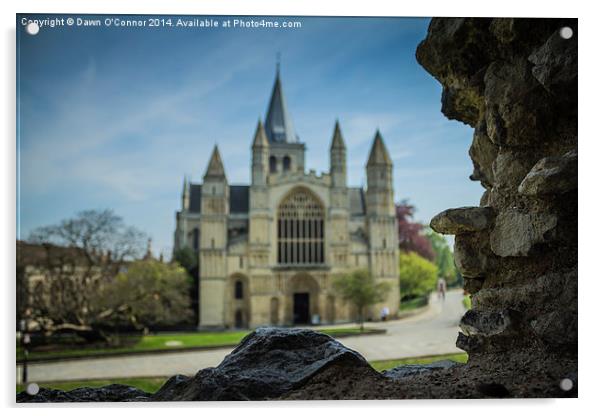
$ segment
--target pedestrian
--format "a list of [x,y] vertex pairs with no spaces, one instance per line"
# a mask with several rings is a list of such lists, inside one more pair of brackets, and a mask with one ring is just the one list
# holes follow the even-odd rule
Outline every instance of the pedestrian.
[[389,308],[386,306],[384,306],[381,311],[381,321],[386,321],[388,317],[389,313]]
[[446,282],[444,278],[440,277],[438,280],[437,284],[438,298],[444,300],[445,300],[446,286]]

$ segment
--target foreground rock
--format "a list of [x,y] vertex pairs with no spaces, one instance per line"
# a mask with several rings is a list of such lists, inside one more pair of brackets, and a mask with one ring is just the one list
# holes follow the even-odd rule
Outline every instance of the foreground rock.
[[248,335],[234,351],[226,357],[218,367],[201,370],[192,379],[181,376],[171,379],[153,396],[152,400],[262,400],[280,397],[285,393],[299,387],[316,374],[331,366],[346,368],[362,368],[379,376],[360,354],[347,348],[329,336],[305,329],[293,329],[261,328]]
[[151,396],[151,394],[130,386],[115,384],[110,385],[98,388],[89,388],[83,387],[66,392],[60,390],[41,388],[37,394],[31,395],[24,391],[17,394],[17,402],[26,403],[65,402],[116,402],[147,401]]

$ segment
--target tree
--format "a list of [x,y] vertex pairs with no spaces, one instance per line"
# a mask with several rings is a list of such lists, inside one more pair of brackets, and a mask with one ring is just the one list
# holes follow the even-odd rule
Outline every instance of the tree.
[[189,285],[189,297],[191,301],[191,307],[194,313],[194,320],[198,322],[199,300],[199,293],[198,289],[199,285],[198,278],[198,255],[192,248],[185,246],[175,251],[173,255],[173,260],[182,266],[188,272],[190,284]]
[[346,302],[349,302],[355,306],[358,312],[358,319],[360,326],[360,330],[363,331],[364,325],[365,309],[370,306],[385,300],[386,296],[390,289],[390,285],[385,282],[376,282],[370,271],[363,269],[359,269],[352,272],[348,275],[343,275],[336,278],[333,283],[336,290]]
[[107,340],[106,325],[116,311],[105,307],[100,296],[104,287],[112,283],[115,277],[127,263],[142,256],[144,252],[145,235],[136,229],[125,225],[122,219],[110,210],[99,211],[89,210],[78,213],[74,218],[65,220],[56,225],[41,227],[32,232],[27,244],[19,246],[17,259],[20,267],[33,266],[44,278],[35,280],[31,289],[27,307],[28,319],[33,322],[48,335],[61,331],[71,331],[89,340]]
[[444,236],[429,228],[426,234],[427,237],[430,241],[435,254],[434,262],[438,269],[438,276],[444,278],[448,284],[454,284],[457,280],[457,271],[455,267],[453,255],[448,243]]
[[399,259],[399,270],[400,290],[401,298],[406,299],[428,295],[435,288],[437,280],[437,266],[415,253],[412,252],[408,253],[401,253]]
[[398,226],[399,250],[406,253],[415,252],[432,262],[435,258],[435,254],[429,240],[424,233],[424,225],[417,222],[413,222],[413,218],[416,208],[405,199],[396,205],[396,214]]
[[192,248],[186,246],[179,249],[174,252],[173,260],[179,264],[191,274],[194,269],[198,266],[198,258],[195,252]]
[[146,328],[157,324],[170,325],[186,322],[192,317],[192,311],[190,307],[189,289],[190,283],[189,277],[185,269],[175,263],[164,263],[151,259],[136,261],[127,266],[127,270],[119,274],[113,283],[102,288],[101,301],[112,324],[117,326],[130,325],[137,329]]

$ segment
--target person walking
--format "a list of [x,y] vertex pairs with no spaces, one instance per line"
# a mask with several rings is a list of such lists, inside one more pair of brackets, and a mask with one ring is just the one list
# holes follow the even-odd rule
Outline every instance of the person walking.
[[438,298],[444,300],[445,300],[446,288],[446,282],[444,278],[440,277],[438,280],[437,284]]

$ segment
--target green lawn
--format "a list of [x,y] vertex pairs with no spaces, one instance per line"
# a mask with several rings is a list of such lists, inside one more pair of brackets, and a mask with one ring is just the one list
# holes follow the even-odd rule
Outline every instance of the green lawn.
[[468,310],[471,309],[471,300],[470,295],[464,295],[463,299],[462,301],[465,308],[466,309]]
[[428,303],[428,298],[426,297],[421,297],[413,299],[407,301],[401,302],[400,305],[399,311],[401,312],[405,312],[424,306]]
[[[133,386],[150,393],[156,392],[164,383],[168,377],[158,378],[130,378],[97,380],[90,380],[63,382],[56,382],[40,383],[40,387],[63,390],[66,391],[81,387],[99,387],[111,384],[123,384]],[[401,365],[414,364],[426,364],[437,361],[449,359],[450,360],[465,363],[468,357],[466,353],[453,354],[415,358],[410,358],[394,360],[374,361],[369,363],[378,371],[384,371]],[[23,385],[16,385],[18,393],[24,389]]]
[[[251,331],[225,331],[223,332],[205,332],[187,333],[155,334],[137,337],[130,340],[124,339],[124,347],[67,347],[63,349],[39,351],[30,351],[29,359],[56,358],[90,355],[122,353],[131,353],[161,350],[176,350],[181,348],[235,346]],[[360,328],[352,328],[342,328],[322,329],[317,331],[336,337],[343,335],[361,334]],[[17,358],[22,359],[22,349],[17,347]],[[371,328],[365,328],[363,332],[370,332]]]

